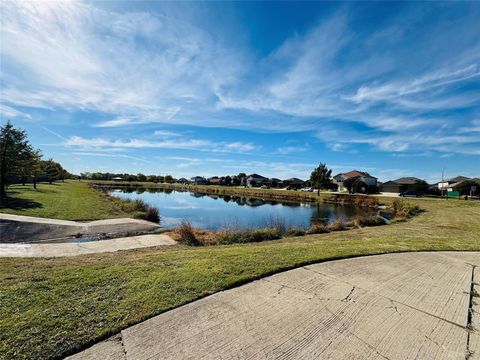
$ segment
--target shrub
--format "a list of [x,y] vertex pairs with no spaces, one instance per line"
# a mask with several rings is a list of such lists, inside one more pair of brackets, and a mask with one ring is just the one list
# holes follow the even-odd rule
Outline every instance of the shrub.
[[420,207],[419,209],[418,205],[412,204],[399,199],[395,199],[392,204],[390,208],[391,211],[394,218],[398,219],[402,219],[414,216],[420,212]]
[[346,228],[346,224],[342,221],[339,218],[332,223],[328,225],[328,230],[333,231],[338,231],[345,230]]
[[289,227],[287,224],[285,219],[279,216],[270,216],[266,222],[266,224],[265,228],[271,229],[275,229],[279,234],[285,234]]
[[368,216],[357,216],[353,218],[353,219],[349,221],[348,226],[360,227],[371,226],[378,226],[383,225],[385,224],[385,220],[381,217],[377,215],[372,215]]
[[329,228],[326,225],[322,224],[312,224],[309,230],[308,229],[308,234],[317,234],[326,233],[330,232]]
[[240,231],[230,230],[222,230],[217,233],[217,235],[216,239],[219,244],[225,244],[242,243],[242,236]]
[[290,237],[303,236],[307,234],[307,232],[305,229],[301,228],[289,227],[284,234],[285,236]]
[[182,220],[178,228],[178,232],[180,237],[179,241],[184,243],[190,246],[199,246],[200,244],[195,235],[194,230],[190,222],[186,220]]
[[262,241],[273,240],[281,238],[281,234],[277,231],[277,229],[270,228],[267,228],[263,229],[257,229],[250,231],[246,231],[246,236],[247,242],[260,242]]
[[146,213],[146,216],[145,220],[157,223],[160,223],[160,219],[159,210],[155,207],[148,206]]
[[282,237],[276,229],[268,228],[259,229],[239,231],[231,230],[223,230],[217,233],[217,242],[221,244],[246,243],[253,242],[258,242],[278,239]]

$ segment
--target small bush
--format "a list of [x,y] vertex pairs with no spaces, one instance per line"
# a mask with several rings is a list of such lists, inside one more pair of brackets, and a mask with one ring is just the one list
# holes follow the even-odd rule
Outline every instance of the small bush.
[[381,217],[377,215],[373,215],[369,216],[358,216],[349,221],[348,226],[358,227],[373,226],[378,226],[383,225],[385,224],[385,220]]
[[246,232],[246,239],[250,240],[246,242],[258,242],[270,240],[273,240],[281,238],[281,234],[275,229],[270,228],[267,228],[263,229],[258,229]]
[[308,234],[317,234],[326,233],[330,232],[329,228],[326,225],[322,224],[312,224],[309,230],[308,229]]
[[289,227],[284,234],[286,237],[290,237],[303,236],[307,234],[307,232],[305,229],[301,228]]
[[132,213],[132,217],[135,219],[142,219],[142,220],[146,218],[145,212],[141,211],[136,211]]
[[395,199],[390,207],[390,209],[394,218],[399,219],[403,219],[414,216],[420,212],[420,210],[419,206],[411,203],[409,203],[399,199]]
[[341,231],[346,229],[346,224],[342,221],[339,218],[332,223],[327,226],[329,227],[327,227],[329,231]]
[[285,219],[279,216],[270,216],[266,222],[266,224],[265,228],[271,229],[275,229],[278,233],[283,234],[285,234],[289,227],[287,224]]
[[186,220],[182,220],[177,230],[180,237],[179,241],[184,243],[190,246],[199,246],[200,244],[195,235],[194,230],[190,222]]
[[225,230],[218,232],[217,237],[217,242],[221,244],[246,243],[253,242],[258,242],[271,240],[275,240],[281,238],[281,235],[276,229],[267,228],[263,229],[259,229],[239,231]]
[[159,210],[155,207],[148,206],[148,208],[146,212],[146,216],[145,220],[157,223],[160,223],[160,219]]

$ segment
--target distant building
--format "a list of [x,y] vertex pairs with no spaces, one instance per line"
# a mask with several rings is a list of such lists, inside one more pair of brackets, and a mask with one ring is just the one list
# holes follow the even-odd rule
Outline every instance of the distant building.
[[284,185],[285,187],[298,189],[303,187],[305,185],[305,181],[298,178],[290,178],[284,180]]
[[207,184],[207,179],[203,177],[199,176],[195,176],[190,179],[192,183],[194,183],[196,185],[202,185]]
[[283,188],[285,186],[283,181],[281,179],[275,178],[271,178],[270,181],[270,186],[273,188]]
[[184,184],[188,184],[191,182],[187,179],[185,178],[181,178],[177,180],[177,183]]
[[251,187],[257,187],[261,186],[266,185],[270,186],[270,179],[267,178],[258,174],[254,173],[255,174],[248,175],[246,179],[246,186]]
[[361,181],[368,186],[378,186],[377,182],[377,178],[370,175],[369,173],[356,170],[352,171],[338,174],[333,176],[333,180],[332,182],[338,186],[338,191],[343,191],[347,190],[344,185],[344,181],[350,178],[357,177],[359,181]]
[[208,179],[207,179],[209,184],[214,185],[221,185],[223,183],[223,179],[218,177],[212,177]]
[[382,184],[382,192],[397,193],[401,193],[407,191],[411,191],[415,190],[415,184],[417,184],[417,182],[422,181],[421,179],[414,177],[404,177],[394,180],[388,181]]
[[470,180],[470,178],[463,176],[456,176],[456,177],[445,180],[438,183],[437,186],[439,190],[453,191],[453,187],[454,188],[462,182],[468,180]]
[[117,182],[118,181],[123,181],[123,178],[121,177],[115,177],[110,180]]

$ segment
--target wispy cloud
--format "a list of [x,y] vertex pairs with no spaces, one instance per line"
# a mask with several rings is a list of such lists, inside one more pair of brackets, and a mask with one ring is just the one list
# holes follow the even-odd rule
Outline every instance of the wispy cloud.
[[72,136],[62,143],[68,147],[77,147],[86,149],[91,148],[118,148],[145,149],[184,149],[205,151],[220,152],[247,153],[258,148],[253,143],[247,143],[235,142],[231,143],[227,142],[214,142],[207,140],[182,138],[182,139],[154,141],[140,139],[114,140],[103,138],[85,138],[77,136]]

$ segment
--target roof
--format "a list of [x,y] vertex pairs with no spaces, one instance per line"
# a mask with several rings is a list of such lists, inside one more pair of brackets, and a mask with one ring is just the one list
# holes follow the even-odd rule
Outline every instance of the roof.
[[362,172],[357,170],[353,170],[345,173],[340,173],[333,176],[336,177],[339,175],[344,175],[347,179],[352,177],[359,176],[371,177],[372,178],[377,179],[376,177],[372,176],[367,172]]
[[459,176],[446,180],[446,182],[453,183],[455,183],[466,180],[469,180],[470,178],[463,176]]
[[303,183],[305,181],[298,178],[290,178],[283,181],[288,182],[299,182]]
[[414,177],[403,177],[392,181],[398,184],[402,184],[407,185],[414,184],[419,181],[423,181],[421,179]]
[[123,180],[123,178],[119,177],[116,177],[112,178],[112,180]]
[[258,174],[254,173],[253,174],[246,176],[249,177],[258,178],[267,179],[267,178]]

